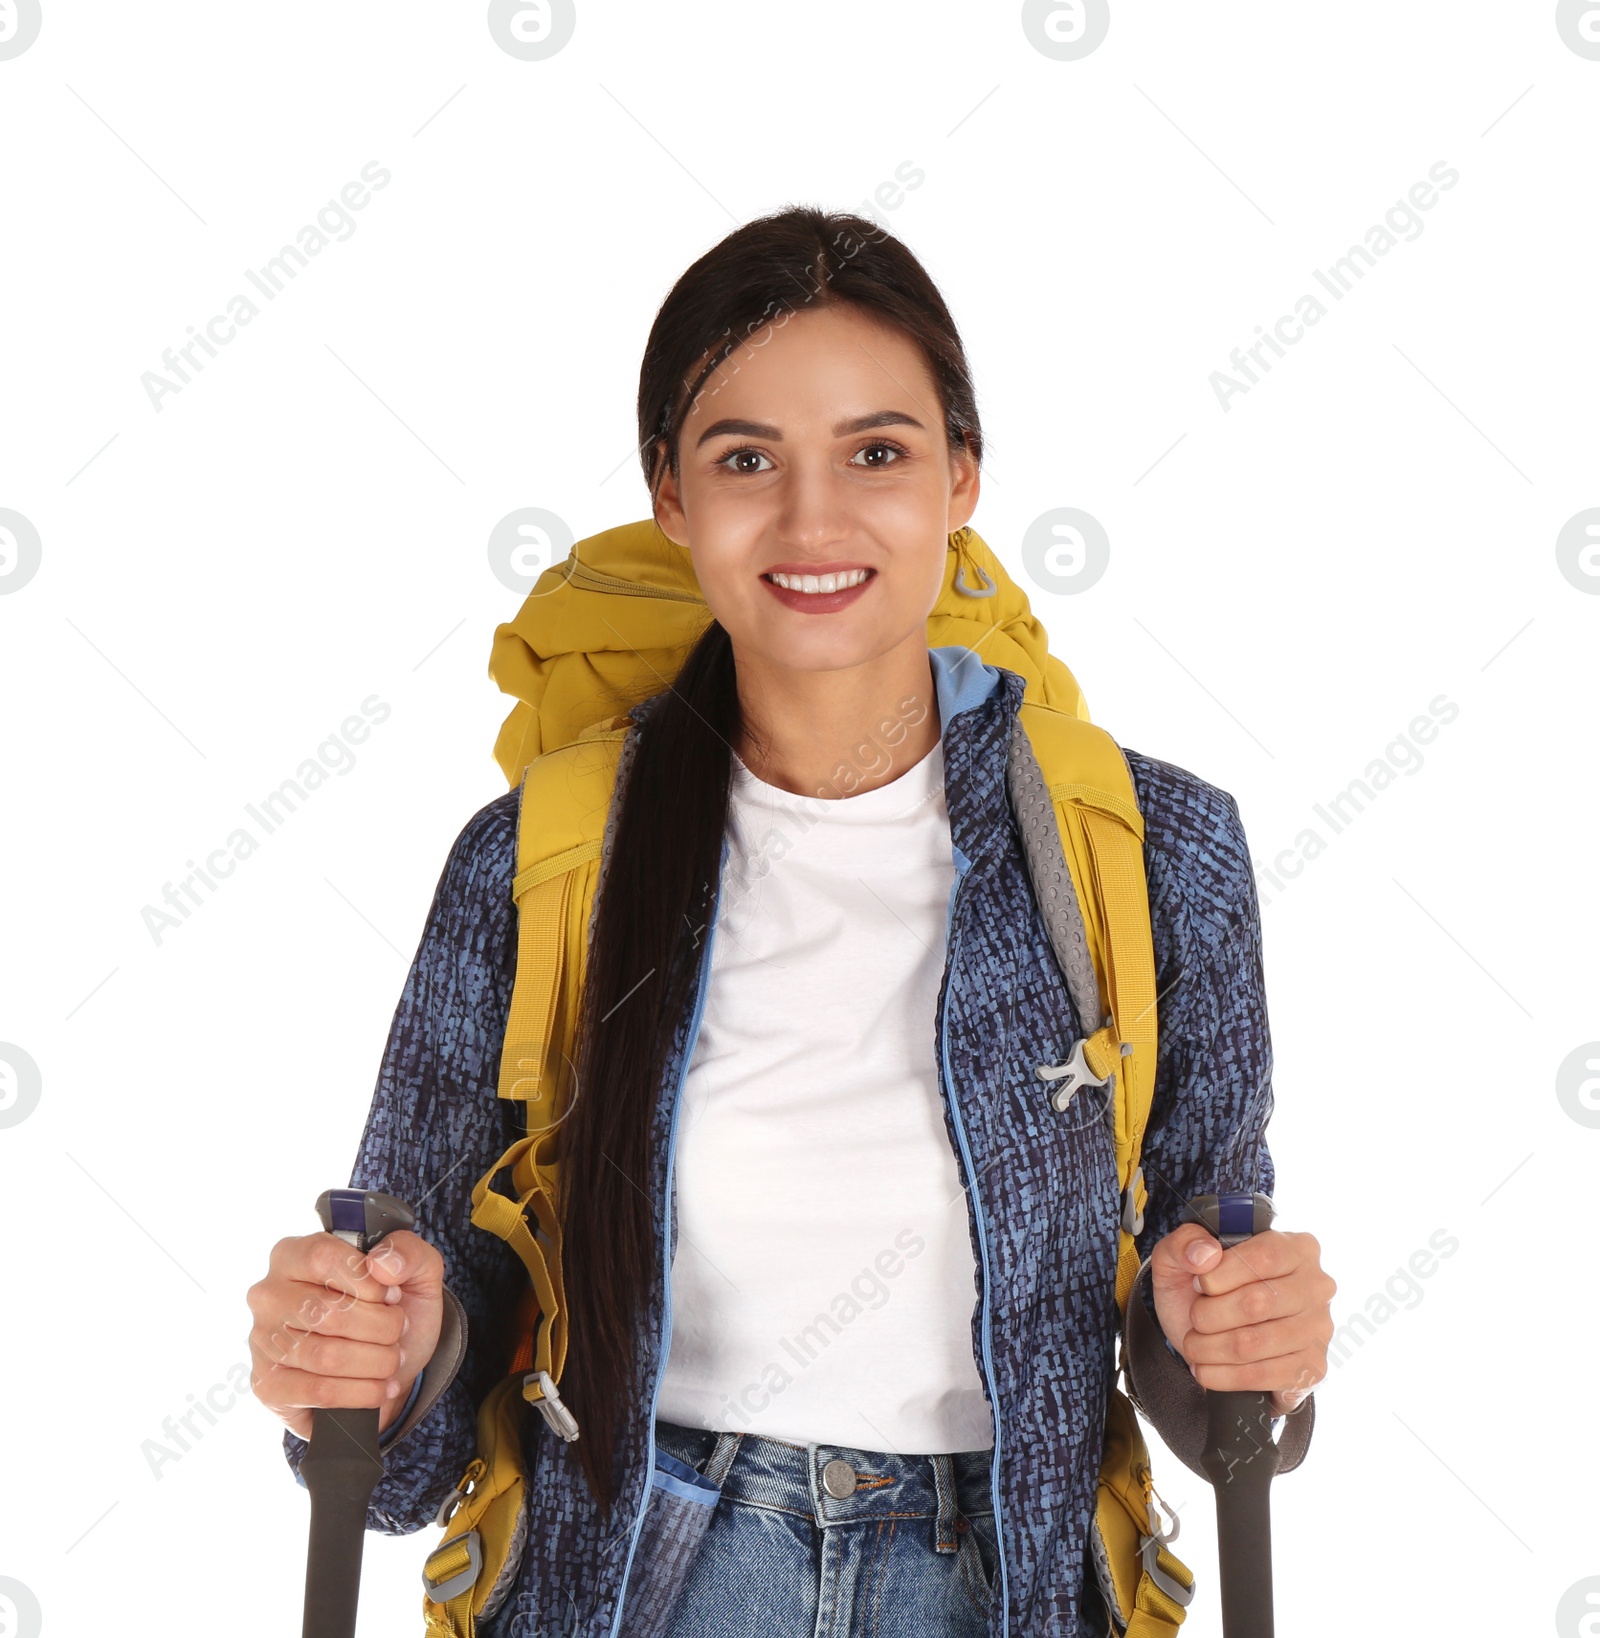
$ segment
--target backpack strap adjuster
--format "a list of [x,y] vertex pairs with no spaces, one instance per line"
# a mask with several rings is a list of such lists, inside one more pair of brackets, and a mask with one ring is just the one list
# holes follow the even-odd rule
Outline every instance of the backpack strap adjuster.
[[[482,1545],[478,1531],[472,1530],[439,1546],[428,1558],[422,1572],[426,1596],[434,1602],[443,1604],[468,1591],[474,1586],[482,1570]],[[436,1562],[444,1578],[435,1582],[433,1573]]]
[[569,1443],[578,1437],[578,1425],[570,1410],[561,1400],[555,1383],[547,1371],[529,1371],[523,1378],[523,1397],[535,1405],[552,1431]]
[[1140,1233],[1144,1225],[1144,1211],[1137,1205],[1136,1191],[1143,1182],[1142,1166],[1136,1165],[1122,1196],[1121,1228],[1130,1237]]
[[1147,1504],[1150,1534],[1141,1534],[1139,1540],[1144,1572],[1164,1594],[1185,1609],[1194,1598],[1194,1585],[1186,1586],[1167,1573],[1158,1560],[1161,1549],[1176,1538],[1179,1532],[1179,1520],[1175,1514],[1171,1515],[1171,1529],[1163,1534],[1160,1518],[1154,1505]]

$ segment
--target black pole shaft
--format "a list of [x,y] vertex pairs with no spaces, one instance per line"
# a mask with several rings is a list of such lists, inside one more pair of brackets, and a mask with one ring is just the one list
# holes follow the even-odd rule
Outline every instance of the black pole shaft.
[[1215,1490],[1223,1625],[1226,1638],[1273,1638],[1274,1626],[1270,1528],[1270,1484],[1279,1464],[1279,1450],[1272,1437],[1270,1395],[1262,1392],[1224,1392],[1207,1391],[1207,1442],[1203,1465]]
[[371,1408],[349,1409],[319,1408],[313,1414],[313,1433],[299,1470],[312,1500],[302,1638],[354,1638],[367,1507],[373,1490],[384,1471],[378,1448],[380,1411]]

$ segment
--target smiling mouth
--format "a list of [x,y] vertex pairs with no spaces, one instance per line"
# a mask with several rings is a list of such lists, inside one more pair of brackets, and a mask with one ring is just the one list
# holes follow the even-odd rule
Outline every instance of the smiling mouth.
[[875,574],[875,570],[864,568],[818,575],[783,573],[772,571],[760,576],[769,583],[793,592],[816,595],[825,595],[852,588],[863,583]]

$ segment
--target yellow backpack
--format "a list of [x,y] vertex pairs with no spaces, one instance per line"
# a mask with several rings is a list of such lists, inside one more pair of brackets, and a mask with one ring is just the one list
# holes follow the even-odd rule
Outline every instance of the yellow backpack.
[[[518,956],[497,1094],[526,1104],[526,1132],[473,1188],[472,1223],[509,1243],[529,1272],[516,1360],[479,1409],[478,1452],[441,1512],[446,1532],[424,1570],[426,1631],[470,1638],[476,1617],[496,1611],[514,1583],[527,1527],[520,1416],[530,1403],[564,1439],[578,1431],[558,1392],[568,1343],[556,1210],[555,1131],[570,1092],[572,1046],[605,825],[631,703],[668,685],[710,617],[688,555],[647,519],[589,537],[541,575],[515,619],[497,628],[489,670],[501,690],[518,698],[496,741],[495,756],[512,787],[522,785],[514,895],[518,913]],[[1077,901],[1104,1023],[1084,1040],[1080,1056],[1096,1082],[1112,1074],[1115,1152],[1123,1203],[1115,1297],[1124,1317],[1139,1263],[1135,1243],[1147,1198],[1139,1158],[1156,1075],[1157,1025],[1154,959],[1142,849],[1143,825],[1126,761],[1111,735],[1089,723],[1081,690],[1004,569],[975,531],[965,528],[949,537],[946,582],[928,623],[929,647],[960,643],[1026,679],[1020,718],[1043,780],[1036,819],[1052,811]],[[1147,1445],[1128,1396],[1111,1388],[1091,1547],[1108,1607],[1129,1638],[1172,1638],[1193,1595],[1193,1575],[1170,1551],[1156,1511]],[[514,1200],[492,1188],[508,1167]]]

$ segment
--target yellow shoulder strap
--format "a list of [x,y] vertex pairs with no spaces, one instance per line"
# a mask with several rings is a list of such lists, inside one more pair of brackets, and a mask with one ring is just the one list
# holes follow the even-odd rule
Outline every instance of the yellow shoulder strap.
[[[1125,1314],[1140,1264],[1133,1236],[1141,1229],[1148,1196],[1139,1159],[1153,1100],[1158,1046],[1154,952],[1143,851],[1144,827],[1126,758],[1110,735],[1081,718],[1025,700],[1020,714],[1052,801],[1099,988],[1102,1021],[1084,1041],[1083,1056],[1095,1077],[1113,1074],[1114,1145],[1122,1202],[1116,1283],[1117,1308]],[[1127,1638],[1176,1638],[1193,1595],[1194,1575],[1171,1550],[1155,1509],[1149,1453],[1131,1402],[1114,1387],[1108,1396],[1103,1453],[1092,1528]]]
[[[501,1060],[498,1097],[525,1103],[527,1135],[511,1146],[473,1189],[472,1223],[508,1242],[528,1271],[538,1309],[529,1377],[522,1392],[565,1438],[575,1436],[576,1426],[555,1390],[566,1361],[567,1325],[562,1278],[562,1230],[556,1207],[558,1133],[562,1113],[569,1105],[575,1068],[572,1056],[602,840],[628,719],[614,716],[592,726],[570,745],[536,758],[524,771],[520,797],[516,872],[513,885],[518,921],[516,973]],[[494,1179],[509,1166],[514,1199],[493,1189]]]
[[1157,1050],[1157,1018],[1153,944],[1143,856],[1144,825],[1128,765],[1119,746],[1106,731],[1080,717],[1025,700],[1020,715],[1055,808],[1066,862],[1075,888],[1102,1000],[1101,1022],[1087,1036],[1083,1055],[1097,1078],[1114,1073],[1115,1151],[1124,1209],[1120,1231],[1116,1294],[1119,1308],[1124,1310],[1140,1263],[1134,1242],[1148,1197],[1139,1160],[1154,1091]]

